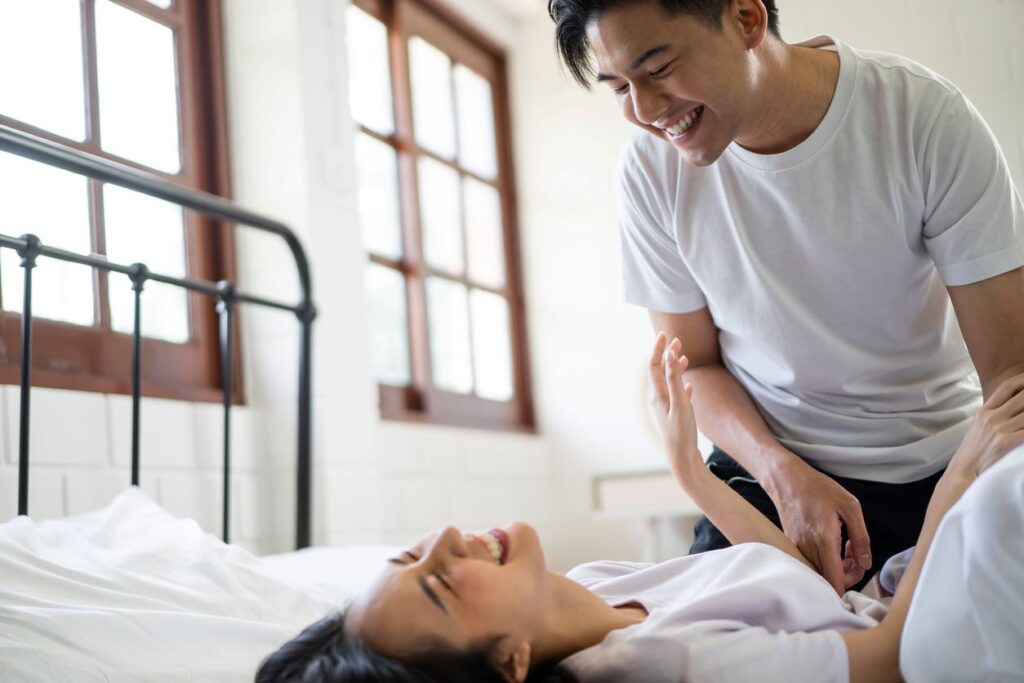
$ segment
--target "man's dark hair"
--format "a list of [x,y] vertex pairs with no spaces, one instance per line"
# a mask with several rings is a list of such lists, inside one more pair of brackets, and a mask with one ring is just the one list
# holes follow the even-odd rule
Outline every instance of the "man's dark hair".
[[[556,45],[561,58],[575,80],[588,89],[595,72],[591,60],[591,47],[586,34],[587,25],[615,7],[637,0],[549,0],[549,13],[556,26]],[[694,16],[713,29],[722,30],[722,17],[729,0],[658,0],[663,8],[672,15],[687,14]],[[775,0],[763,0],[768,16],[768,30],[777,38],[781,37],[779,26],[779,16]]]
[[[490,643],[485,643],[462,653],[438,646],[429,654],[405,662],[380,655],[345,630],[345,612],[326,617],[308,626],[296,637],[267,657],[261,664],[255,678],[256,683],[504,683],[504,678],[492,665],[489,657]],[[531,671],[526,683],[577,683],[576,678],[563,668],[557,667]]]

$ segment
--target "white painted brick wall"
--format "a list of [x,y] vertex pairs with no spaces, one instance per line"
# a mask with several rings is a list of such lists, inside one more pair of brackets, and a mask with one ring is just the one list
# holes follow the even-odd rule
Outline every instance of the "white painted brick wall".
[[[32,446],[32,462],[37,465],[106,466],[109,462],[109,439],[103,396],[78,392],[37,388],[31,392],[30,415],[30,442]],[[5,428],[8,462],[16,464],[19,450],[20,412],[20,389],[16,386],[3,386],[6,422]]]

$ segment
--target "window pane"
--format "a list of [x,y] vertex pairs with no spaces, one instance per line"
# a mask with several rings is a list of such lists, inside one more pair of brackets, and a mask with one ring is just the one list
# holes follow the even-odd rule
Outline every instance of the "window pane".
[[171,29],[108,0],[97,0],[96,9],[99,102],[102,146],[106,151],[168,173],[177,173],[180,169],[178,102],[174,37]]
[[459,132],[459,162],[464,168],[487,178],[495,178],[497,174],[494,115],[491,86],[488,81],[463,65],[457,65],[455,69],[455,79]]
[[85,118],[80,9],[78,0],[0,0],[0,113],[65,137],[80,141],[85,139]]
[[368,264],[365,275],[370,323],[370,337],[375,372],[378,382],[397,385],[408,385],[410,381],[409,355],[407,325],[405,281],[400,272],[374,264]]
[[476,394],[483,398],[500,401],[510,400],[513,396],[512,363],[508,304],[502,296],[481,290],[472,290],[470,297],[473,338],[473,352],[476,383]]
[[396,153],[390,146],[360,132],[356,137],[355,152],[358,177],[358,199],[364,245],[370,252],[396,260],[402,257],[402,250]]
[[460,215],[459,176],[457,171],[429,157],[421,157],[419,163],[419,187],[423,246],[425,258],[431,266],[459,275],[464,272],[463,249]]
[[[105,185],[104,192],[106,251],[111,260],[126,264],[142,262],[153,272],[178,277],[186,276],[186,259],[182,208],[168,202],[115,186]],[[148,281],[143,289],[142,334],[174,342],[189,341],[187,294],[184,289]],[[110,273],[109,288],[112,328],[118,332],[131,333],[134,325],[134,296],[128,276]]]
[[452,159],[455,155],[455,126],[452,102],[451,61],[447,55],[420,38],[414,37],[409,42],[409,55],[412,86],[415,135],[418,144],[445,158]]
[[[3,190],[3,200],[0,204],[0,233],[15,236],[30,233],[37,235],[45,245],[83,254],[91,254],[91,245],[87,181],[84,177],[5,153],[0,153],[0,186]],[[91,325],[95,323],[92,270],[87,267],[40,257],[33,275],[33,314],[46,318],[83,325]],[[0,253],[0,289],[5,310],[19,312],[23,310],[23,272],[17,252],[5,248]]]
[[441,389],[457,393],[470,393],[473,383],[470,359],[470,338],[467,293],[465,286],[442,278],[431,277],[426,280],[430,350],[434,385]]
[[502,220],[500,196],[495,188],[468,176],[464,181],[464,191],[469,277],[477,283],[497,288],[503,287],[505,283],[505,271]]
[[173,3],[173,0],[148,0],[150,3],[162,8],[166,9],[171,7]]
[[346,14],[349,74],[349,97],[351,113],[355,121],[384,134],[391,134],[394,128],[392,106],[387,32],[383,24],[356,6],[350,5]]

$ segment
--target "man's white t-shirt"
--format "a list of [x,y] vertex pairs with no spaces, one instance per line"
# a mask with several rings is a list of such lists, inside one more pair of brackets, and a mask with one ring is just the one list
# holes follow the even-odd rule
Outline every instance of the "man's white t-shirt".
[[824,119],[810,137],[788,152],[758,155],[733,143],[714,165],[691,167],[669,143],[642,131],[634,135],[623,157],[620,174],[622,244],[626,301],[662,312],[691,312],[707,306],[718,329],[723,363],[749,393],[781,445],[833,475],[896,483],[920,480],[945,467],[981,403],[980,386],[945,288],[984,280],[1024,265],[1024,209],[996,140],[976,110],[952,84],[917,63],[895,56],[855,50],[830,37],[819,37],[802,45],[838,51],[841,67],[834,98]]
[[648,611],[648,617],[638,624],[610,632],[601,643],[571,656],[561,662],[584,683],[646,683],[780,681],[796,683],[848,683],[848,654],[839,632],[874,627],[886,612],[885,605],[853,591],[841,598],[820,575],[774,547],[757,543],[748,543],[655,564],[604,561],[582,565],[566,574],[613,606],[640,604]]

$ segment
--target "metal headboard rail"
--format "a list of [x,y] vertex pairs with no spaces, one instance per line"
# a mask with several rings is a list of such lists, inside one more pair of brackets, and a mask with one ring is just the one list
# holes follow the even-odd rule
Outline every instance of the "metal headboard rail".
[[223,539],[229,541],[229,489],[232,364],[232,315],[236,304],[245,303],[294,312],[301,326],[298,390],[297,492],[296,548],[310,546],[311,486],[311,334],[316,311],[312,298],[310,269],[305,252],[294,232],[285,225],[238,207],[224,199],[207,193],[178,186],[158,176],[15,130],[0,126],[0,150],[167,201],[213,218],[275,234],[285,240],[295,261],[301,288],[301,301],[297,304],[282,303],[240,291],[231,281],[214,282],[170,276],[152,272],[142,263],[126,265],[115,263],[100,255],[83,255],[44,245],[35,234],[17,238],[0,234],[0,248],[14,249],[20,255],[24,276],[20,405],[18,515],[28,514],[32,315],[32,274],[39,256],[75,263],[110,272],[122,273],[131,279],[134,293],[134,316],[132,358],[132,486],[139,484],[141,375],[141,299],[146,281],[165,283],[216,298],[219,319],[220,355],[223,386],[224,454],[223,499]]

